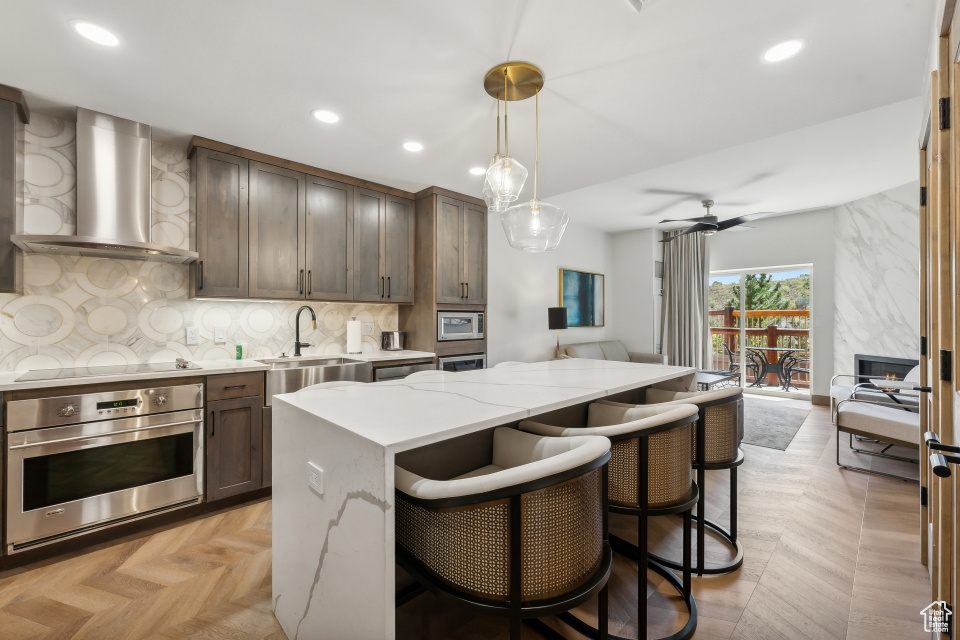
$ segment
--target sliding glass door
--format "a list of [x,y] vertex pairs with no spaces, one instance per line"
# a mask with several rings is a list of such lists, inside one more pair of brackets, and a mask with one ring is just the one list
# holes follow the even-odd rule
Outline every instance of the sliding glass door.
[[811,336],[811,269],[808,264],[792,267],[771,268],[711,273],[709,295],[712,366],[715,371],[739,375],[740,383],[747,391],[780,395],[798,395],[809,397],[810,390]]

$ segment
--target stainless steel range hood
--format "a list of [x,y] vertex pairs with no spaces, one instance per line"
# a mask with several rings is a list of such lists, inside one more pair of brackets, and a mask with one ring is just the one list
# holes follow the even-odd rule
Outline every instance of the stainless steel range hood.
[[77,108],[77,234],[73,236],[57,235],[15,235],[10,239],[27,253],[91,256],[184,263],[194,262],[199,255],[195,252],[151,243],[152,212],[151,205],[151,128],[146,125],[84,109]]

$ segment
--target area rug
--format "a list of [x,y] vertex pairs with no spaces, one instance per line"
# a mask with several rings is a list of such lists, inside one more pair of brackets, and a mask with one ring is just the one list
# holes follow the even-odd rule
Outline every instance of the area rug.
[[752,397],[744,394],[744,433],[743,443],[775,449],[784,450],[788,447],[808,414],[810,409],[801,409],[782,406],[779,402]]

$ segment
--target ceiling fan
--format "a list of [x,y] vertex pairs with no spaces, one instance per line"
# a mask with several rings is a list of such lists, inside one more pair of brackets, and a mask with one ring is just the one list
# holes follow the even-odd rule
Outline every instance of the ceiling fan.
[[706,235],[712,235],[717,232],[726,230],[747,231],[753,227],[740,226],[750,220],[771,214],[764,212],[744,215],[722,221],[718,220],[717,216],[710,214],[710,210],[715,204],[713,200],[703,199],[702,204],[707,211],[704,215],[696,218],[677,220],[662,220],[660,224],[671,222],[696,222],[678,235],[665,238],[659,242],[668,242],[683,235],[700,232]]

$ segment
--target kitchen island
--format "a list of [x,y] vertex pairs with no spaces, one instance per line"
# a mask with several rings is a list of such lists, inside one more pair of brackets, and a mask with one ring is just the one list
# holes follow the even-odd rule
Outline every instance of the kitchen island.
[[[403,465],[434,463],[439,475],[450,477],[458,457],[468,457],[481,448],[483,435],[495,427],[551,412],[576,411],[590,402],[652,386],[683,391],[695,389],[695,369],[683,367],[580,359],[570,359],[456,373],[434,372],[411,379],[286,394],[274,397],[273,470],[273,597],[275,614],[290,640],[353,639],[387,639],[395,636],[394,491],[394,463],[399,456]],[[449,443],[448,460],[444,460],[444,447]]]

